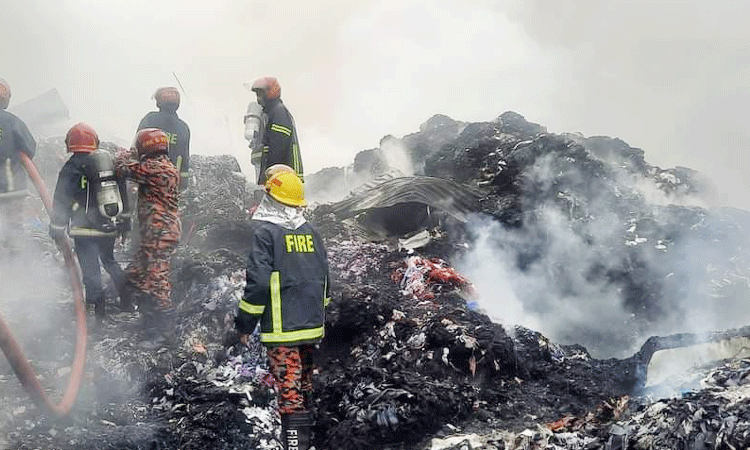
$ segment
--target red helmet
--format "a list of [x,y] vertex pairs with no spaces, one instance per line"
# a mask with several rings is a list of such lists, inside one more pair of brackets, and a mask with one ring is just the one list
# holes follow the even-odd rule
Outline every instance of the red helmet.
[[144,128],[146,129],[139,130],[136,137],[135,146],[139,156],[162,153],[167,153],[169,146],[169,139],[165,132],[157,128]]
[[262,92],[263,100],[272,100],[280,98],[281,89],[279,84],[276,78],[272,77],[263,77],[255,80],[252,85],[251,90],[255,92],[260,95]]
[[90,153],[98,149],[99,143],[99,139],[97,134],[92,127],[85,123],[81,122],[71,127],[66,136],[65,143],[68,152],[80,153]]
[[179,107],[180,103],[180,94],[177,88],[173,87],[161,87],[156,90],[153,97],[156,101],[157,108],[165,108],[175,110]]
[[9,103],[11,95],[11,90],[9,85],[4,79],[0,79],[0,109],[6,109]]

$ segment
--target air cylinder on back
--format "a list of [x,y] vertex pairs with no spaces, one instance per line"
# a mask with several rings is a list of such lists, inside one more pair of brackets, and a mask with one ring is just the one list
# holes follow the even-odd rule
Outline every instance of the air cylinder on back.
[[94,194],[98,207],[98,212],[104,220],[110,221],[123,211],[123,204],[114,169],[114,160],[111,153],[102,149],[99,149],[89,154],[86,166],[86,175]]

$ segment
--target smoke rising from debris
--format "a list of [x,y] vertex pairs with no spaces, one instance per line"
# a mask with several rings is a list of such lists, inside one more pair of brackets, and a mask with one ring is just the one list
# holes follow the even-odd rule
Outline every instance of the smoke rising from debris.
[[387,136],[380,141],[380,149],[384,159],[390,169],[394,169],[406,176],[410,176],[414,175],[414,168],[410,159],[408,151],[401,140],[391,136]]
[[[722,211],[688,207],[679,209],[670,205],[701,205],[702,199],[690,192],[666,193],[658,187],[659,177],[651,179],[614,169],[615,179],[606,182],[615,185],[615,192],[630,201],[617,203],[604,191],[580,195],[573,186],[586,186],[596,181],[586,177],[577,164],[566,165],[565,184],[558,184],[561,167],[555,154],[551,153],[538,158],[525,174],[527,199],[531,199],[536,192],[558,191],[555,200],[527,206],[529,212],[521,228],[510,228],[489,219],[476,218],[469,224],[473,237],[472,249],[457,266],[475,285],[480,296],[479,304],[492,318],[508,327],[517,324],[539,331],[559,343],[584,345],[597,358],[632,356],[649,336],[720,330],[746,325],[750,320],[750,313],[744,306],[750,295],[750,285],[737,280],[750,266],[741,253],[737,257],[737,248],[748,247],[747,237],[720,224],[731,218]],[[688,215],[682,229],[660,228],[659,222],[672,223],[678,211]]]
[[[631,314],[624,309],[621,297],[616,287],[602,282],[591,282],[585,275],[602,263],[597,250],[598,243],[587,243],[568,229],[566,218],[553,208],[548,208],[540,219],[539,226],[532,230],[505,229],[500,223],[481,220],[471,225],[476,239],[472,251],[457,266],[474,283],[479,295],[479,305],[493,319],[504,325],[510,331],[515,324],[539,331],[551,339],[564,344],[580,343],[588,348],[594,356],[630,356],[643,342],[632,342]],[[529,231],[534,235],[544,235],[547,251],[521,269],[518,264],[529,257],[525,251],[540,244],[528,236]]]

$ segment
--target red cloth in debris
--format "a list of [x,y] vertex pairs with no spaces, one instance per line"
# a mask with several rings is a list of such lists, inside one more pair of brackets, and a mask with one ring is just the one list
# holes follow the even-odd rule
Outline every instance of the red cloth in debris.
[[420,299],[433,299],[436,292],[447,290],[460,289],[470,292],[474,292],[471,283],[454,269],[448,266],[446,262],[438,258],[429,259],[417,256],[413,256],[406,259],[402,265],[393,272],[392,277],[393,281],[400,284],[405,294]]

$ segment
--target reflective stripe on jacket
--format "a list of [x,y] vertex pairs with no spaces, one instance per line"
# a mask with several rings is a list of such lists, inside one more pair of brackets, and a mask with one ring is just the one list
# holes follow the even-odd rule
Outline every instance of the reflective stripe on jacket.
[[278,224],[259,220],[253,220],[254,232],[251,251],[248,259],[244,297],[239,303],[237,327],[241,333],[251,333],[260,320],[260,340],[268,345],[296,345],[320,342],[324,335],[325,309],[328,303],[328,266],[325,247],[317,232],[306,222],[295,229],[287,228]]
[[266,127],[263,136],[263,148],[258,177],[258,184],[265,184],[265,170],[276,164],[284,164],[295,170],[299,177],[303,179],[303,168],[297,133],[292,115],[281,100],[274,100],[264,107],[264,111],[267,115]]

